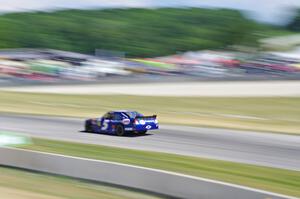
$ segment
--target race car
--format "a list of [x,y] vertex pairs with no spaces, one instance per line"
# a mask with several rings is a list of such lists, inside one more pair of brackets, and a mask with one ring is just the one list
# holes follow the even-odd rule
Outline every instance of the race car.
[[126,133],[134,133],[142,135],[146,134],[148,130],[154,130],[159,128],[159,126],[156,115],[149,116],[145,116],[135,111],[121,110],[116,111],[111,111],[106,113],[103,117],[97,118],[87,119],[85,122],[85,131],[88,132],[99,133],[103,133],[114,134],[118,136],[122,136]]

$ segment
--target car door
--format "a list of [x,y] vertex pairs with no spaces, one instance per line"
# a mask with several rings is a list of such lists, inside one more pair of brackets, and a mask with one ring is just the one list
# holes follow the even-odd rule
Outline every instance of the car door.
[[113,117],[112,113],[108,112],[110,113],[107,113],[102,117],[101,122],[101,131],[105,132],[109,132],[111,129],[111,125],[112,115]]

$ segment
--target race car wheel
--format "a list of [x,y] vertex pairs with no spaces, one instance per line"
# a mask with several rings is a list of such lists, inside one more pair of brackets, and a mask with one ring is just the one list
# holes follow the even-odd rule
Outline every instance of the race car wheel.
[[147,132],[147,130],[138,132],[140,135],[145,135]]
[[116,135],[119,136],[123,136],[125,133],[124,127],[122,125],[118,125],[116,128]]

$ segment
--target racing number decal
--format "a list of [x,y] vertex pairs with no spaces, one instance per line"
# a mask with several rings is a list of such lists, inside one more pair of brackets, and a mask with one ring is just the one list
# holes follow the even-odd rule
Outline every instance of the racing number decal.
[[108,124],[109,120],[105,120],[104,119],[103,124],[101,128],[101,130],[107,130],[108,128]]

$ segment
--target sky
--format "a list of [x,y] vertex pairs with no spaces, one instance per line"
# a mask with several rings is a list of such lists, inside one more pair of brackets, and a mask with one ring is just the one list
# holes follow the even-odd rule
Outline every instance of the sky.
[[49,10],[67,8],[90,9],[113,7],[180,7],[184,6],[191,7],[201,7],[224,8],[232,8],[242,10],[244,10],[246,15],[261,22],[280,24],[284,23],[293,16],[293,8],[300,7],[300,0],[0,0],[0,12],[14,12],[19,11],[42,10]]

